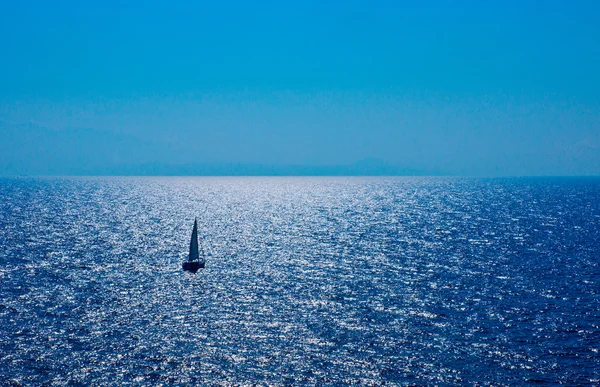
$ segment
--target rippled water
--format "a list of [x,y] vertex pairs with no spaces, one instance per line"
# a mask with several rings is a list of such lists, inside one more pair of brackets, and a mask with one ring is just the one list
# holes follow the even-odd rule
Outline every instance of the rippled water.
[[[600,384],[600,179],[311,178],[51,178],[45,179],[0,179],[0,382],[9,385],[108,385],[208,384],[409,385],[485,384],[502,385],[551,384]],[[198,217],[202,245],[212,253],[206,268],[195,275],[181,271],[180,263],[185,258],[194,217]]]

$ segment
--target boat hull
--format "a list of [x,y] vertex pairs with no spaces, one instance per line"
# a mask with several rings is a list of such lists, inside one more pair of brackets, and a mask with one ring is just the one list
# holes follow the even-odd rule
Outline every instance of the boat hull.
[[183,270],[193,272],[191,273],[196,273],[200,268],[204,268],[205,264],[205,262],[193,261],[186,261],[182,263]]

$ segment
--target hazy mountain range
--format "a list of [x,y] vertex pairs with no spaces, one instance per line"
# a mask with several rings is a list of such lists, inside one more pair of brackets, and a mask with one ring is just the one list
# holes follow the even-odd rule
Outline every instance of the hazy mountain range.
[[[32,123],[16,125],[0,122],[0,175],[38,175],[43,176],[66,175],[273,175],[437,175],[445,173],[437,170],[402,168],[372,158],[345,165],[294,165],[207,161],[193,154],[193,150],[174,145],[107,130],[80,128],[53,129]],[[190,162],[195,157],[201,161]]]

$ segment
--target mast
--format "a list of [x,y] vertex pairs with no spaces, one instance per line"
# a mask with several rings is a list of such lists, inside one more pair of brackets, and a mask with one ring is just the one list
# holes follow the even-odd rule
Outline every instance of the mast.
[[195,261],[199,259],[198,243],[197,226],[197,219],[195,219],[190,244],[189,258],[187,259],[190,261]]

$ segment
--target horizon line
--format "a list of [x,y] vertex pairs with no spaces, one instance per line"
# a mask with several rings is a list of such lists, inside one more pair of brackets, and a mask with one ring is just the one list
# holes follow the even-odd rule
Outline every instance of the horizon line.
[[387,175],[381,175],[369,174],[365,175],[355,174],[337,174],[332,175],[318,174],[302,174],[298,175],[288,174],[260,174],[255,175],[249,174],[229,174],[219,175],[215,174],[183,175],[117,175],[70,175],[66,174],[62,175],[29,175],[25,174],[13,175],[0,175],[0,178],[95,178],[122,177],[138,178],[145,177],[177,178],[186,177],[192,178],[199,177],[249,177],[251,178],[258,177],[328,177],[332,178],[339,177],[357,177],[362,178],[366,177],[377,178],[408,177],[430,177],[463,178],[600,178],[600,174],[596,175],[465,175],[443,174],[425,174],[421,175],[413,174],[399,175],[401,174]]

